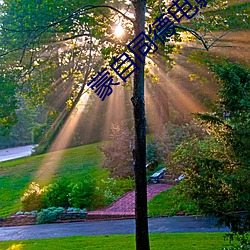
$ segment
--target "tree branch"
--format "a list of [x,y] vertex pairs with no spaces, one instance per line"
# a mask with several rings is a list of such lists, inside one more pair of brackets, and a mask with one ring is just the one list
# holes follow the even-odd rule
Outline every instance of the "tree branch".
[[[24,51],[27,47],[29,45],[33,42],[46,31],[50,28],[62,23],[69,19],[86,11],[87,11],[98,8],[108,8],[118,13],[128,20],[134,24],[134,20],[130,18],[125,14],[119,10],[112,6],[108,5],[85,5],[76,10],[66,17],[59,20],[51,23],[52,24],[42,26],[38,26],[33,29],[21,30],[10,29],[3,26],[2,27],[3,30],[13,32],[22,32],[26,33],[38,32],[38,34],[35,34],[34,37],[20,47],[4,52],[0,55],[0,57],[19,50],[23,50]],[[82,34],[78,36],[82,36],[84,34]],[[74,36],[77,37],[77,36],[78,35]]]
[[202,36],[196,31],[192,29],[185,26],[178,25],[174,25],[174,27],[187,31],[197,38],[203,45],[208,52],[210,48],[224,36],[230,32],[228,31],[224,33],[219,37],[214,40],[209,46],[206,40],[205,40],[203,36]]

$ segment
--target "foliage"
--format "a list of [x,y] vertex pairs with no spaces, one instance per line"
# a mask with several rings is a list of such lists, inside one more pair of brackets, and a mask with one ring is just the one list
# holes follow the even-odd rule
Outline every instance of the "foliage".
[[99,208],[104,207],[110,204],[122,195],[127,192],[134,189],[134,180],[131,178],[120,178],[116,179],[112,178],[103,178],[101,179],[96,181],[95,186],[95,190],[93,196],[93,204],[95,209]]
[[67,212],[76,212],[87,213],[86,209],[85,208],[83,209],[72,207],[68,207],[67,210]]
[[85,176],[85,179],[80,182],[77,183],[71,186],[73,187],[68,195],[69,196],[68,200],[70,205],[74,207],[81,208],[85,208],[85,207],[89,208],[94,205],[92,205],[92,198],[94,190],[94,185],[93,181],[89,181]]
[[[51,152],[53,153],[19,159],[16,159],[11,161],[1,162],[0,175],[0,217],[9,215],[21,209],[21,204],[20,197],[22,197],[31,181],[39,182],[39,178],[35,177],[43,162],[48,160],[48,157],[58,158],[58,152]],[[59,179],[64,177],[75,183],[81,180],[84,175],[88,174],[95,177],[102,178],[107,175],[107,171],[99,169],[99,165],[101,164],[102,156],[97,148],[101,143],[96,144],[91,144],[80,147],[70,149],[63,151],[63,157],[56,167],[58,167],[54,173],[46,179],[44,181],[48,183],[52,180]],[[49,167],[55,167],[54,165]]]
[[201,138],[204,136],[205,132],[200,129],[194,122],[191,122],[191,123],[183,125],[176,125],[171,123],[167,123],[162,131],[155,134],[152,139],[149,139],[149,141],[147,145],[147,158],[148,162],[157,162],[156,166],[157,165],[165,162],[167,157],[171,152],[175,151],[176,147],[184,140],[190,137],[194,134],[195,134]]
[[8,135],[2,136],[0,136],[0,148],[4,148],[20,146],[33,144],[38,142],[34,142],[33,137],[33,128],[37,126],[37,123],[43,120],[43,111],[44,110],[40,109],[33,108],[25,103],[24,100],[19,100],[20,105],[20,109],[16,110],[17,118],[17,123],[13,125],[11,131]]
[[113,190],[116,184],[116,180],[112,178],[107,178],[105,179],[101,179],[96,182],[96,184],[93,197],[93,204],[95,209],[101,208],[112,203],[117,197],[114,193]]
[[32,182],[29,186],[28,190],[27,190],[21,198],[22,206],[22,207],[24,211],[28,211],[39,210],[43,205],[43,199],[44,189],[40,187],[38,183],[34,182]]
[[[195,201],[201,211],[207,214],[218,216],[217,217],[234,231],[241,233],[249,229],[250,191],[249,166],[250,160],[249,142],[250,134],[250,77],[249,70],[237,64],[226,62],[222,64],[210,65],[210,67],[218,76],[222,87],[220,91],[218,100],[215,112],[211,114],[197,114],[196,117],[199,123],[210,135],[201,140],[196,137],[182,143],[172,155],[170,159],[169,168],[177,175],[181,173],[185,174],[183,184],[180,188],[181,192],[186,193],[186,198]],[[245,215],[239,214],[238,211],[246,211]]]
[[[227,235],[226,233],[225,239],[228,239],[230,243],[230,245],[232,246],[223,248],[223,250],[249,250],[250,248],[250,244],[249,235],[246,233],[242,234],[236,233],[228,233]],[[235,241],[236,239],[237,243],[235,244],[234,240]]]
[[51,184],[50,184],[45,188],[44,197],[43,196],[45,207],[49,207],[53,206],[60,207],[68,207],[69,205],[69,197],[68,197],[71,190],[70,184],[71,184],[69,180],[67,178],[63,177]]
[[128,129],[124,129],[117,125],[113,124],[111,128],[111,137],[110,135],[111,142],[106,143],[106,144],[99,148],[105,157],[102,164],[102,168],[107,168],[110,172],[110,177],[121,178],[127,178],[133,176],[133,162],[131,146],[132,144],[132,138],[131,134]]
[[[228,7],[224,9],[220,9],[209,11],[206,14],[206,18],[209,19],[215,19],[214,22],[220,22],[220,24],[214,25],[209,28],[212,30],[242,30],[246,29],[246,30],[250,28],[249,23],[249,18],[250,18],[249,14],[250,2],[245,2],[247,3],[238,4],[238,3],[234,5]],[[220,16],[220,18],[217,17]]]
[[13,84],[13,80],[9,79],[6,76],[5,78],[3,74],[1,71],[0,82],[0,98],[1,102],[0,103],[0,136],[6,135],[10,133],[12,127],[17,121],[17,117],[16,110],[18,106],[17,96],[15,92],[17,87]]
[[60,207],[49,207],[45,209],[43,209],[37,213],[36,224],[43,224],[55,222],[59,213],[64,212],[64,208]]
[[[58,207],[59,206],[66,207],[71,206],[79,208],[84,208],[93,209],[104,207],[108,205],[126,192],[134,189],[134,180],[131,178],[124,179],[120,178],[118,179],[108,178],[108,172],[104,172],[98,168],[94,169],[93,166],[89,169],[85,169],[85,172],[77,172],[77,169],[72,166],[71,165],[70,169],[74,168],[76,173],[71,176],[65,174],[57,180],[46,186],[42,189],[42,193],[37,192],[31,196],[28,202],[35,202],[36,207],[34,209],[38,209],[54,206]],[[40,186],[36,183],[32,190],[38,187],[40,191],[41,190]],[[85,153],[85,163],[88,156]],[[38,196],[41,202],[36,202]],[[84,176],[85,180],[82,180],[82,176]],[[32,208],[28,211],[33,210],[33,206]],[[24,208],[24,211],[27,211],[26,208]],[[30,192],[29,190],[24,193]],[[82,159],[80,157],[80,162]],[[8,186],[6,184],[6,189]],[[65,169],[67,168],[65,165]]]

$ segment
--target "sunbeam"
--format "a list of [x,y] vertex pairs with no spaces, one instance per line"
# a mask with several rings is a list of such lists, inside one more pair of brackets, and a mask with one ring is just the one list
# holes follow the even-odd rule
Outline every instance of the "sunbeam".
[[48,183],[56,171],[59,165],[59,163],[63,156],[64,150],[65,149],[66,149],[70,142],[72,138],[73,134],[81,116],[81,114],[85,107],[87,103],[89,96],[86,92],[82,97],[78,104],[76,105],[65,123],[49,149],[49,152],[52,152],[47,154],[37,172],[35,178],[39,183],[44,183],[42,184]]

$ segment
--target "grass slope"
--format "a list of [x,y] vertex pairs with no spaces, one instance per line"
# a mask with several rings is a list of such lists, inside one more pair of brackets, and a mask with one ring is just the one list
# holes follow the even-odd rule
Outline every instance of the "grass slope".
[[190,202],[188,202],[176,192],[175,187],[174,187],[162,192],[151,199],[148,204],[148,215],[151,217],[156,217],[164,215],[169,215],[171,216],[176,214],[179,212],[185,213],[187,215],[195,215],[199,214],[198,209],[195,205]]
[[[117,249],[122,250],[135,249],[135,242],[134,235],[113,235],[109,236],[82,236],[62,238],[52,239],[26,240],[20,241],[16,241],[0,242],[0,249],[7,250],[54,250],[52,249],[59,250],[68,249],[72,250],[85,249],[83,250],[98,249],[104,250]],[[224,247],[228,246],[227,242],[223,238],[224,233],[173,233],[169,234],[150,234],[150,240],[151,250],[220,250]]]
[[[20,209],[21,207],[20,198],[31,181],[37,181],[35,175],[39,168],[40,168],[43,161],[48,154],[34,156],[0,163],[0,217],[6,216]],[[86,174],[91,175],[100,174],[107,175],[105,171],[101,171],[97,168],[100,164],[102,157],[97,147],[101,143],[94,143],[96,144],[91,144],[80,147],[69,149],[64,151],[61,161],[59,162],[55,173],[52,177],[52,180],[63,176],[73,181],[81,180]],[[50,157],[55,157],[59,153],[55,152],[50,154]]]

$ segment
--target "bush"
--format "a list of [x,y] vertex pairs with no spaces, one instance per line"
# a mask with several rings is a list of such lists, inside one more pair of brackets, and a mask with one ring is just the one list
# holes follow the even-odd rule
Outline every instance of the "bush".
[[32,182],[29,186],[28,190],[27,190],[21,198],[22,205],[22,209],[25,211],[29,211],[38,210],[42,208],[44,203],[43,202],[43,195],[45,190],[40,187],[38,183],[34,182]]
[[74,207],[80,208],[89,207],[87,208],[91,207],[92,203],[92,196],[94,192],[94,187],[93,182],[90,181],[86,179],[72,186],[72,190],[70,191],[68,200],[70,205]]
[[36,220],[36,224],[43,224],[55,222],[57,219],[58,214],[64,212],[64,208],[60,207],[50,207],[46,209],[43,209],[39,212],[38,212]]
[[48,185],[45,189],[44,198],[43,197],[44,201],[45,207],[49,207],[53,206],[60,207],[68,207],[69,205],[69,200],[68,202],[69,194],[71,189],[70,182],[69,180],[65,178],[62,178],[52,184]]
[[[231,246],[229,247],[223,248],[223,250],[250,250],[250,241],[247,233],[242,234],[236,233],[228,233],[227,235],[226,233],[225,239],[228,239],[230,243]],[[235,240],[238,242],[235,244],[233,244]]]
[[117,197],[114,194],[112,190],[113,190],[115,185],[116,185],[116,180],[113,178],[105,178],[107,179],[102,179],[97,181],[96,184],[94,191],[93,198],[93,204],[95,209],[101,208],[112,203]]
[[105,178],[107,179],[102,179],[96,182],[96,185],[93,196],[93,204],[95,209],[100,208],[106,206],[110,204],[122,195],[127,192],[134,189],[134,180],[131,178],[121,178],[117,179],[111,178]]

